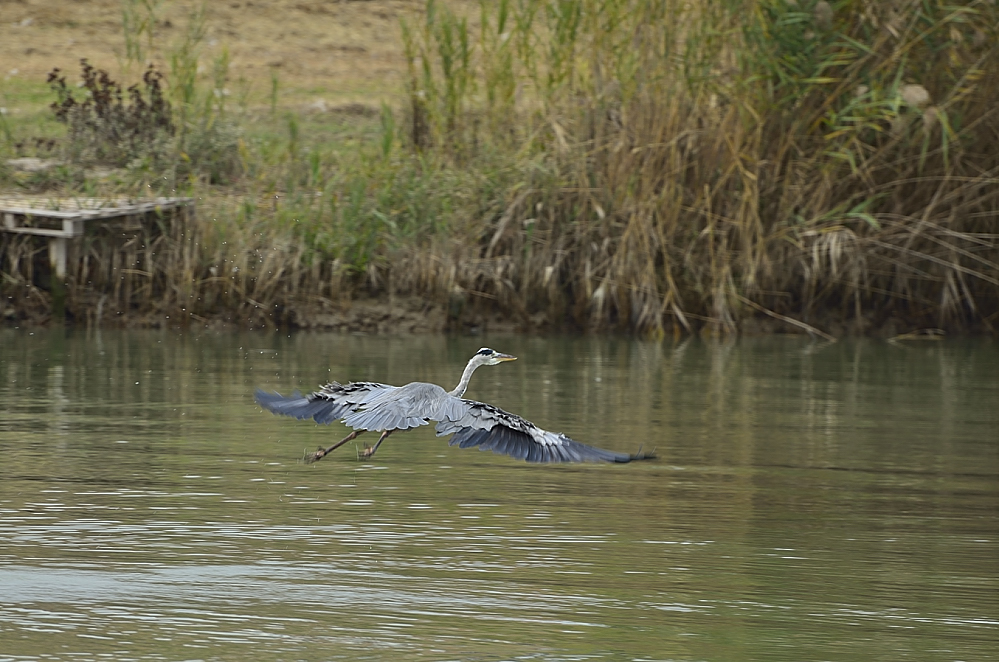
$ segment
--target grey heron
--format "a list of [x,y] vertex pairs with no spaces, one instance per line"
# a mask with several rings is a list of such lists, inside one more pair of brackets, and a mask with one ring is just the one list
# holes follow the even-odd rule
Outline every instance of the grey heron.
[[306,396],[296,391],[290,397],[257,389],[255,396],[257,403],[270,412],[325,424],[340,420],[354,431],[335,444],[307,455],[305,462],[318,461],[337,448],[367,431],[380,431],[381,435],[373,447],[367,448],[360,454],[365,458],[373,456],[384,440],[395,431],[406,430],[436,422],[436,436],[453,435],[448,444],[466,448],[474,446],[530,462],[624,462],[655,457],[651,454],[625,454],[585,445],[562,434],[546,431],[521,417],[489,404],[462,398],[476,369],[485,365],[495,365],[517,358],[483,347],[469,360],[455,389],[449,392],[434,383],[413,382],[401,387],[372,382],[331,383]]

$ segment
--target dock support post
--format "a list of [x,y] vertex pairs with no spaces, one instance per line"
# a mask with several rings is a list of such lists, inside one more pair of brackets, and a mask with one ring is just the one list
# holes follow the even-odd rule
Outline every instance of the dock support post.
[[52,322],[62,322],[65,318],[65,298],[66,292],[65,283],[66,277],[68,240],[62,236],[49,239],[49,259],[51,268]]

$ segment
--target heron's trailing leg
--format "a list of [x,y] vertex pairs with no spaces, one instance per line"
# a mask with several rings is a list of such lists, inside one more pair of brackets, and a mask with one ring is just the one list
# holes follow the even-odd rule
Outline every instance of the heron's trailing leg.
[[385,430],[381,435],[376,444],[372,447],[367,447],[360,453],[361,457],[365,458],[369,458],[373,456],[381,444],[394,430]]
[[362,434],[367,430],[355,430],[348,435],[343,439],[335,444],[325,449],[321,448],[316,451],[316,452],[306,455],[304,459],[305,463],[313,463],[321,459],[334,450],[346,443],[354,439],[361,434]]

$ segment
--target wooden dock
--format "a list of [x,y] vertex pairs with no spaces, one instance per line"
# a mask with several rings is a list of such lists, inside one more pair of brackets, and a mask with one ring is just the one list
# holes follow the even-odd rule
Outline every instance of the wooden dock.
[[0,232],[36,236],[47,238],[51,276],[52,314],[56,320],[65,317],[65,293],[67,269],[71,242],[79,242],[89,229],[99,226],[118,226],[124,229],[138,229],[149,215],[194,213],[194,202],[192,198],[148,198],[136,199],[0,195]]
[[111,199],[99,198],[27,196],[0,196],[0,232],[19,233],[49,238],[49,256],[54,276],[64,280],[67,270],[67,256],[68,242],[83,236],[87,226],[99,223],[141,223],[144,216],[153,213],[160,214],[185,208],[188,214],[193,212],[193,198]]

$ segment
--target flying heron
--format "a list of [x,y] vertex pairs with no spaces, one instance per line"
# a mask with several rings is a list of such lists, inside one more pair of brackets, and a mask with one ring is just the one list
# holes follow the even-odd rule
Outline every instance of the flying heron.
[[381,435],[373,447],[365,448],[361,455],[366,458],[373,456],[384,440],[395,431],[406,430],[436,422],[436,436],[453,435],[448,444],[466,448],[474,446],[530,462],[625,462],[655,457],[651,454],[625,454],[585,445],[562,434],[546,431],[521,417],[489,404],[461,398],[475,370],[484,365],[495,365],[517,358],[483,347],[469,360],[455,389],[448,392],[436,384],[413,382],[400,387],[371,382],[331,383],[314,392],[304,396],[297,391],[288,397],[258,389],[255,394],[256,402],[269,411],[303,420],[310,418],[323,425],[339,420],[354,430],[336,444],[307,455],[305,461],[309,463],[318,461],[337,448],[367,431],[380,431]]

